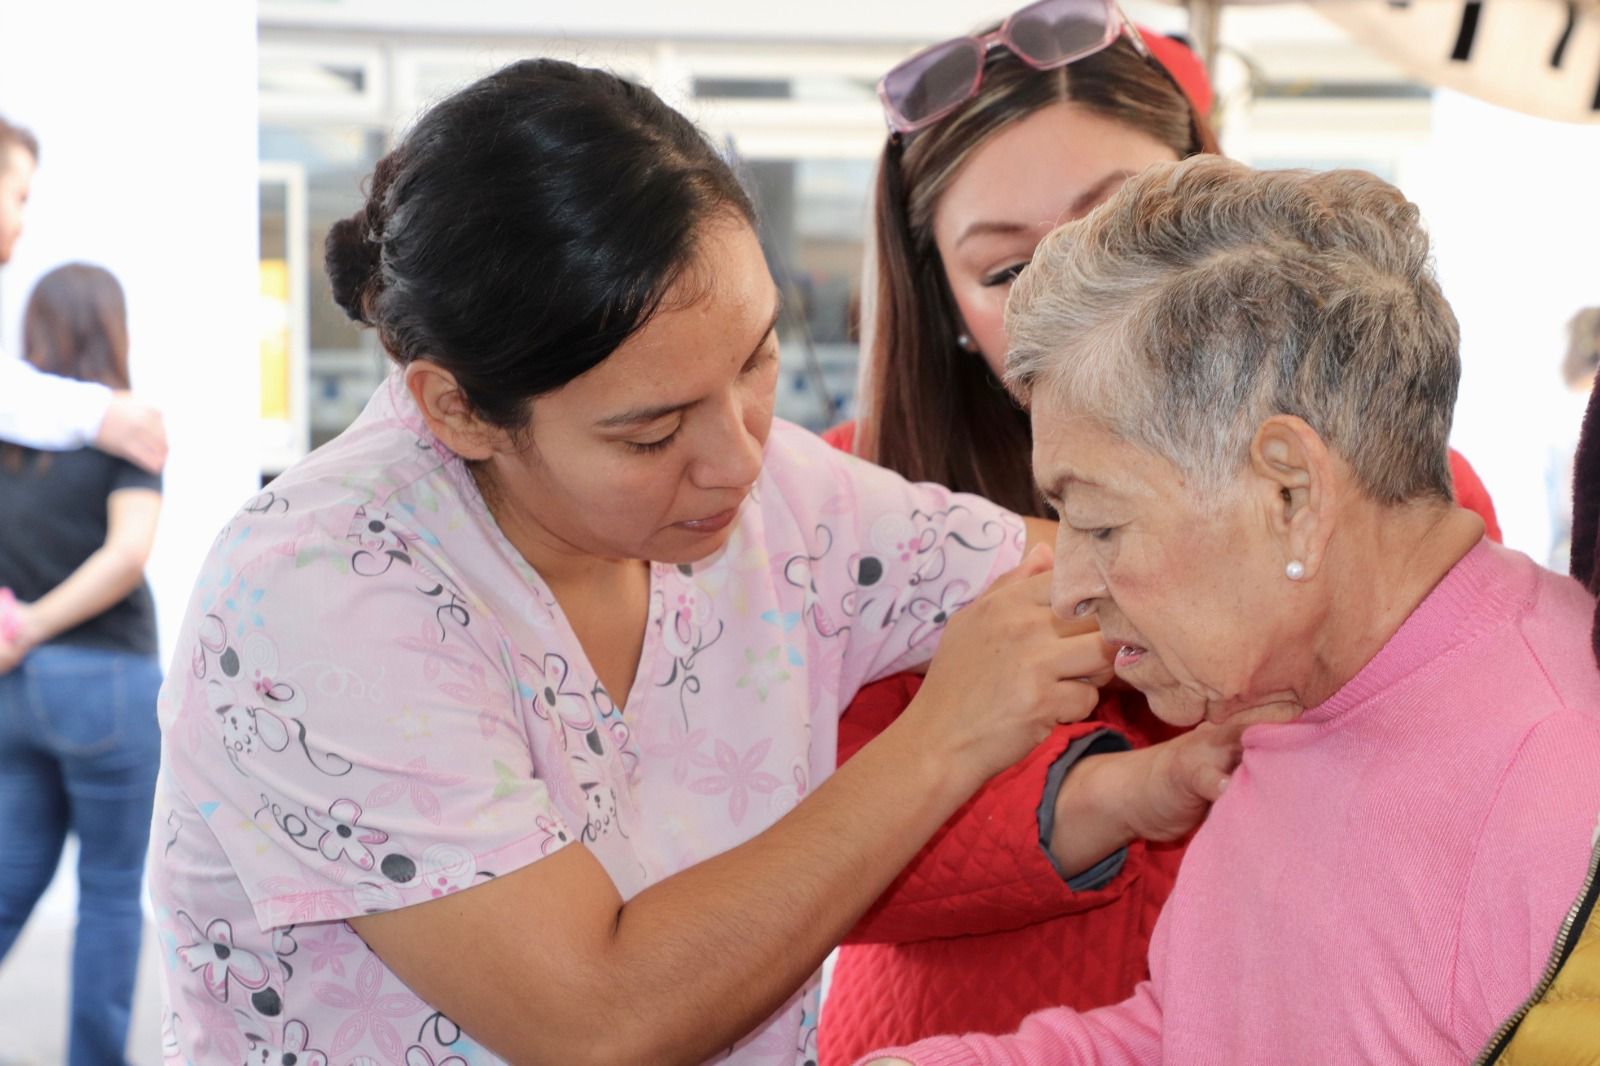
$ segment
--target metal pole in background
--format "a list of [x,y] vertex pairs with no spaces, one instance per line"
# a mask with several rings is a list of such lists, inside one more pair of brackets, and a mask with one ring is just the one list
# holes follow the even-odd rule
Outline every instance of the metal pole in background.
[[1189,19],[1188,36],[1193,47],[1204,65],[1208,78],[1215,79],[1222,0],[1186,0]]

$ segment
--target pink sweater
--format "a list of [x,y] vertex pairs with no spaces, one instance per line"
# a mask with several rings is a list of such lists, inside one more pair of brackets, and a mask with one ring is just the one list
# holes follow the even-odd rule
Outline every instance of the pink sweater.
[[1600,674],[1587,645],[1594,600],[1577,584],[1485,540],[1457,564],[1372,661],[1328,701],[1289,724],[1256,726],[1246,733],[1243,763],[1191,846],[1152,938],[1150,979],[1119,1005],[1080,1014],[1061,1007],[1039,1011],[1011,1036],[942,1037],[886,1052],[924,1066],[1070,1064],[1429,1064],[1468,1062],[1539,979],[1563,916],[1580,887],[1600,805]]

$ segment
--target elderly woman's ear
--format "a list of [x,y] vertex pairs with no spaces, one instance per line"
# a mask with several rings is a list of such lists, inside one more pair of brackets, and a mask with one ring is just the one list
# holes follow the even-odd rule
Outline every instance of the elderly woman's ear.
[[1299,581],[1315,579],[1323,561],[1339,501],[1338,460],[1311,426],[1295,415],[1274,415],[1259,425],[1250,449],[1251,491],[1257,494],[1269,533],[1281,546],[1286,577]]

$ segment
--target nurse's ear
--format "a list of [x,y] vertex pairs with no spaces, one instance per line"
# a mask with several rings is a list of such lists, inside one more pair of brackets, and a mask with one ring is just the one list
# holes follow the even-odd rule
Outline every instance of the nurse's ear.
[[406,365],[403,372],[405,384],[430,429],[445,445],[462,458],[471,461],[486,460],[505,448],[508,438],[506,431],[481,419],[474,410],[464,391],[450,371],[426,359],[417,359]]

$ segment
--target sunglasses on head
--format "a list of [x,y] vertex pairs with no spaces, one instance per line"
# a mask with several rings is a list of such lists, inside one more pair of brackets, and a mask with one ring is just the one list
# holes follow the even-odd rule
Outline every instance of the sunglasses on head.
[[933,124],[952,112],[978,93],[987,56],[994,47],[1004,47],[1029,66],[1041,71],[1058,68],[1107,49],[1124,33],[1143,57],[1151,55],[1142,37],[1113,0],[1039,0],[1014,12],[994,31],[979,37],[960,37],[926,48],[891,69],[880,81],[878,91],[892,132],[906,135]]

